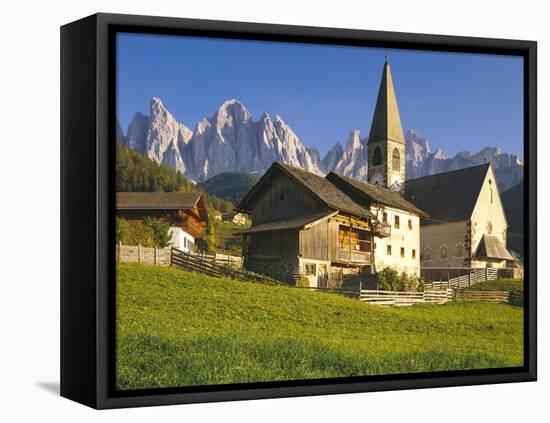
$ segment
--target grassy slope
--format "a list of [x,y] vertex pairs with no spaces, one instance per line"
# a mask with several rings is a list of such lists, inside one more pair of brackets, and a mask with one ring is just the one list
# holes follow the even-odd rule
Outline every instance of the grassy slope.
[[513,366],[522,365],[522,308],[499,304],[455,303],[443,306],[418,306],[407,308],[379,308],[337,295],[212,278],[171,268],[160,268],[125,264],[118,267],[117,293],[117,386],[121,389],[199,385],[349,376],[442,370]]
[[246,226],[240,226],[230,222],[216,221],[214,231],[215,237],[216,251],[222,253],[229,253],[235,255],[241,255],[241,236],[238,235],[234,235],[235,232],[243,230]]
[[524,292],[524,283],[523,279],[496,279],[498,280],[487,281],[477,284],[471,286],[467,289],[478,290],[497,290],[511,292]]

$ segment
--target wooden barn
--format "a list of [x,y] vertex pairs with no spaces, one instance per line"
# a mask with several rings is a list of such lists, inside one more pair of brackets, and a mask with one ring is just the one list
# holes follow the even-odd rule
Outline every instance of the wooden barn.
[[337,285],[344,275],[373,273],[373,237],[380,236],[378,220],[370,210],[359,205],[325,178],[281,163],[275,162],[239,204],[237,209],[250,215],[252,219],[252,227],[239,232],[243,237],[244,266],[250,270],[266,274],[289,283],[293,283],[306,276],[310,286],[327,287]]

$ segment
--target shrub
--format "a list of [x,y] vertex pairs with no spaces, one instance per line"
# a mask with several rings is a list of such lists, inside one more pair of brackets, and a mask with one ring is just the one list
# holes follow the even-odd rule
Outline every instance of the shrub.
[[310,285],[310,283],[309,278],[303,275],[300,275],[299,279],[296,282],[296,286],[299,287],[309,287]]
[[381,271],[377,273],[377,280],[379,289],[393,291],[405,291],[405,284],[402,277],[399,276],[398,271],[390,267],[386,267]]
[[116,241],[126,245],[141,245],[145,247],[152,247],[156,246],[162,248],[167,247],[170,243],[169,226],[167,223],[157,220],[146,218],[142,221],[129,221],[116,217]]

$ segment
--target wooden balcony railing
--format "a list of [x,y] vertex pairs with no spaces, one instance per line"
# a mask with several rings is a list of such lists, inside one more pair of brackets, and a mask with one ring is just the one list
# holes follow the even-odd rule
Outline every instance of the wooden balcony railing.
[[372,256],[370,252],[367,252],[356,250],[337,249],[337,259],[340,261],[346,261],[356,263],[372,263]]

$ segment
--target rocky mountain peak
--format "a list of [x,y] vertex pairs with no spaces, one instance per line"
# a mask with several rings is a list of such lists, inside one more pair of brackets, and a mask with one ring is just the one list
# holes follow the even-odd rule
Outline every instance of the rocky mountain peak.
[[232,126],[239,123],[244,123],[252,121],[252,116],[242,103],[235,99],[227,100],[219,107],[212,120],[215,121],[218,128],[222,128],[224,126]]
[[[157,96],[150,101],[150,115],[146,116],[138,112],[134,116],[125,135],[117,128],[117,141],[146,154],[157,162],[167,164],[180,171],[189,179],[199,182],[225,171],[245,171],[260,177],[277,160],[319,174],[325,174],[332,171],[361,180],[367,179],[367,155],[366,140],[362,139],[359,130],[352,130],[344,143],[338,142],[322,157],[316,148],[307,148],[280,115],[276,114],[271,118],[268,113],[262,113],[256,122],[244,105],[235,99],[226,100],[210,118],[204,118],[196,124],[194,132],[176,119],[166,108]],[[521,181],[523,177],[523,165],[516,155],[507,154],[494,147],[486,147],[477,153],[461,152],[451,158],[439,148],[432,153],[427,139],[413,129],[406,131],[407,178],[410,179],[489,162],[493,164],[501,190],[505,189]]]

